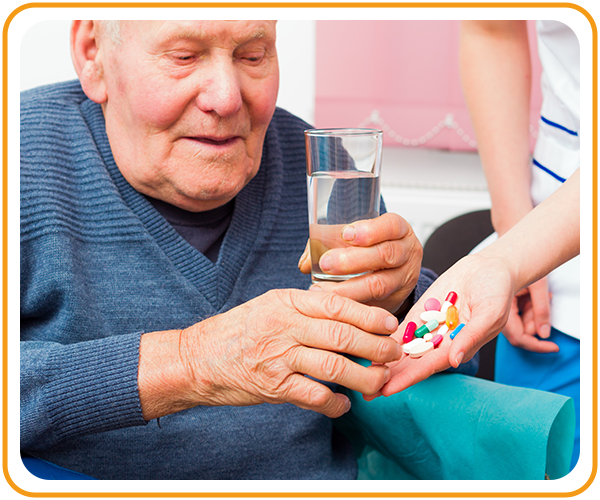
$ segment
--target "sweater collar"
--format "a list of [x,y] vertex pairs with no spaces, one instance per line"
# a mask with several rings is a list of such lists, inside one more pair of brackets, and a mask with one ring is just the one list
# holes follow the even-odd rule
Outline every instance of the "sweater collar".
[[281,172],[277,165],[281,160],[281,153],[275,132],[269,127],[265,140],[261,165],[256,175],[237,196],[231,222],[225,236],[216,265],[185,241],[144,196],[134,189],[122,175],[114,159],[106,132],[104,117],[101,106],[89,100],[85,100],[81,105],[81,111],[89,127],[105,166],[115,185],[123,201],[144,226],[151,237],[169,259],[175,268],[198,289],[218,312],[226,303],[233,290],[244,267],[248,265],[259,241],[265,238],[274,222],[280,199]]

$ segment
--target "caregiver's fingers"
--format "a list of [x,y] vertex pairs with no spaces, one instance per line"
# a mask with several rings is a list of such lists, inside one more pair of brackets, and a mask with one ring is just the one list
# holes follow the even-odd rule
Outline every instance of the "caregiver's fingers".
[[553,342],[545,340],[541,340],[534,336],[527,335],[523,335],[516,344],[511,344],[513,345],[529,351],[543,354],[546,353],[559,352],[559,346]]
[[529,286],[529,290],[535,325],[537,334],[542,338],[549,338],[551,329],[550,322],[550,297],[548,289],[547,278],[543,278]]
[[[474,315],[456,335],[451,342],[448,356],[450,365],[456,368],[462,363],[469,359],[485,344],[493,338],[499,333],[500,328],[491,326],[496,322],[490,321],[489,317],[481,315],[480,316]],[[505,323],[506,319],[501,322],[502,327]]]
[[402,391],[428,378],[432,375],[444,371],[450,367],[448,360],[448,340],[447,336],[439,347],[419,358],[411,358],[407,355],[397,362],[390,364],[391,372],[390,380],[381,388],[380,394],[384,396],[389,396]]

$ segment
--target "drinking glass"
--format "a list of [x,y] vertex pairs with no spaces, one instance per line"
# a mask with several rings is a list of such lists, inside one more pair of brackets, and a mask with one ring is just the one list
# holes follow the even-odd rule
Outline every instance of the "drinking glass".
[[342,229],[347,225],[357,221],[378,217],[380,208],[380,177],[383,135],[382,130],[358,128],[337,128],[335,129],[313,129],[305,131],[307,163],[308,208],[309,216],[311,273],[313,283],[321,281],[344,281],[360,274],[340,275],[329,274],[321,270],[319,263],[321,256],[330,249],[351,246],[341,238]]

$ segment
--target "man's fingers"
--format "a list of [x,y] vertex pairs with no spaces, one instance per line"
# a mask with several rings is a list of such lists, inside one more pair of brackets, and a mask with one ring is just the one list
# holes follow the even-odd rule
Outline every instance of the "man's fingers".
[[398,326],[398,321],[392,314],[380,308],[367,306],[345,297],[331,293],[322,293],[295,291],[290,291],[290,298],[293,305],[300,313],[311,318],[332,320],[350,325],[368,332],[385,335],[395,332]]
[[408,262],[411,255],[411,249],[408,243],[403,240],[388,240],[369,247],[348,247],[331,249],[320,258],[319,265],[320,269],[329,274],[343,275],[360,273],[374,270],[398,268]]
[[290,368],[297,372],[309,375],[317,379],[335,383],[355,391],[365,394],[376,394],[389,379],[391,369],[385,365],[376,365],[365,367],[341,355],[315,349],[297,348]]
[[[341,283],[320,283],[311,287],[313,291],[318,289],[324,291],[334,293],[346,297],[358,302],[365,303],[373,301],[382,301],[388,298],[391,294],[404,291],[408,295],[415,285],[418,278],[418,268],[415,273],[416,280],[402,268],[381,270],[363,275]],[[404,288],[401,283],[405,284]]]
[[405,238],[412,230],[411,226],[400,216],[394,213],[387,213],[373,219],[358,221],[348,225],[342,228],[342,237],[346,243],[356,246],[367,247],[388,240],[395,240]]
[[311,271],[310,245],[310,240],[308,240],[303,254],[302,255],[299,260],[298,265],[299,270],[304,274],[309,274]]
[[402,354],[401,346],[392,337],[375,335],[343,323],[330,321],[332,322],[322,322],[322,326],[316,330],[312,328],[308,331],[297,334],[297,342],[310,347],[334,352],[343,353],[362,358],[378,363],[386,363],[394,361],[400,358]]
[[293,404],[301,408],[314,411],[325,415],[331,418],[336,418],[341,416],[347,412],[350,408],[350,402],[346,395],[333,392],[326,386],[303,375],[298,374],[294,374],[287,377],[286,396],[285,401]]

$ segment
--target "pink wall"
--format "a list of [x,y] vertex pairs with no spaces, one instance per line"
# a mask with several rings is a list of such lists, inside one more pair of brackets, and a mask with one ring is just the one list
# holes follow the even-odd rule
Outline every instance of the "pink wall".
[[[316,127],[335,127],[372,126],[366,119],[376,110],[386,125],[384,144],[401,146],[400,138],[417,139],[429,132],[450,113],[468,136],[474,137],[460,85],[458,63],[458,47],[459,21],[317,21],[316,97],[315,122]],[[421,147],[461,150],[474,149],[454,131],[442,127],[442,131]],[[540,63],[534,56],[534,79],[531,114],[533,127],[537,128],[541,98],[539,86]],[[530,42],[534,55],[536,46],[533,20],[530,24]]]

